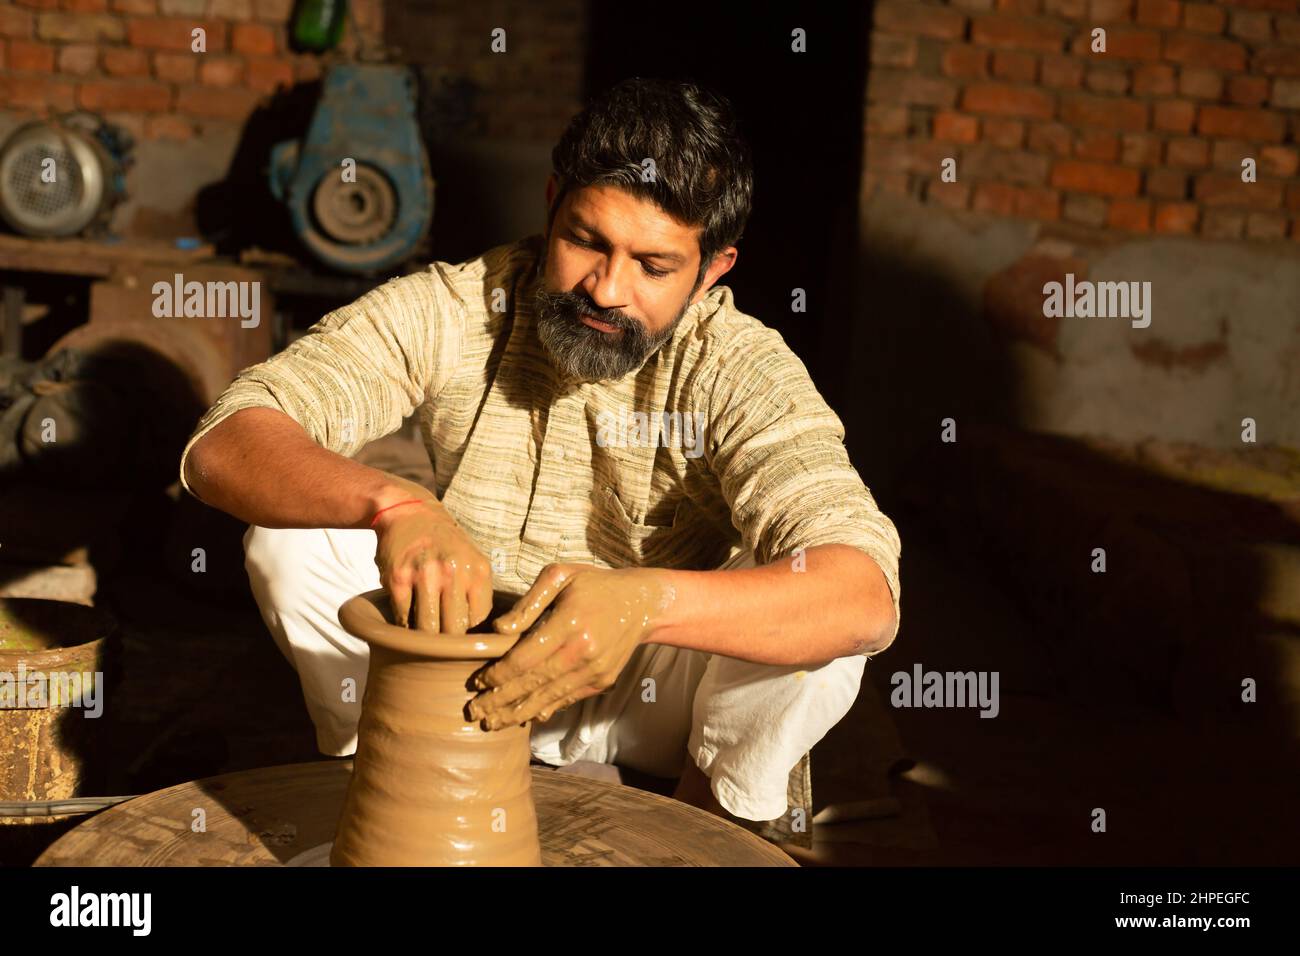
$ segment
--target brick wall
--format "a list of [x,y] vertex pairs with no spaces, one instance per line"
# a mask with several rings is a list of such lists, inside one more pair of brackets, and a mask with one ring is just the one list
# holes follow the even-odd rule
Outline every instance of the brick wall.
[[[1213,238],[1300,239],[1300,0],[875,0],[867,97],[865,191],[909,194],[923,201],[991,214],[1137,233],[1197,234]],[[1256,160],[1257,182],[1242,182],[1242,158]],[[1092,52],[1092,30],[1106,30],[1106,53]],[[941,181],[941,163],[956,159],[956,182]]]
[[[286,39],[294,0],[1,0],[0,5],[0,108],[34,116],[79,108],[98,111],[142,139],[186,140],[202,135],[208,123],[242,123],[263,98],[280,87],[317,78],[321,70],[322,55],[289,52]],[[339,50],[325,55],[349,58],[365,45],[378,43],[383,29],[381,0],[351,0],[353,26],[347,29]],[[206,31],[206,52],[191,52],[191,31],[198,26]]]

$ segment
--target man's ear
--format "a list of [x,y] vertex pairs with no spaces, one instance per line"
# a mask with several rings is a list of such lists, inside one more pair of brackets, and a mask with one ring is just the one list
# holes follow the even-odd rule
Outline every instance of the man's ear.
[[700,301],[720,277],[733,268],[738,257],[738,249],[734,246],[729,246],[716,254],[705,273],[696,292],[690,300],[692,305]]

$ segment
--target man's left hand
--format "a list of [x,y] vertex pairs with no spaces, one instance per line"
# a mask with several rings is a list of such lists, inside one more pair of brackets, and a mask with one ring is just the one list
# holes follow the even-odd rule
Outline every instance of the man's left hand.
[[535,718],[544,720],[575,702],[600,693],[614,684],[635,649],[647,640],[661,615],[669,608],[676,593],[661,569],[601,569],[585,564],[548,564],[531,588],[511,610],[494,621],[494,629],[501,634],[528,632],[504,657],[477,676],[474,686],[482,692],[469,703],[470,719],[482,719],[487,730],[523,724]]

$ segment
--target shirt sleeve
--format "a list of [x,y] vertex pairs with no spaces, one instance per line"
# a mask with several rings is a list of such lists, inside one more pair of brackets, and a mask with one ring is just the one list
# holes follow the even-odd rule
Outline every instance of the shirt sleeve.
[[788,348],[776,331],[762,326],[742,333],[739,341],[727,343],[725,362],[720,361],[711,382],[706,421],[706,457],[732,513],[733,522],[759,565],[790,555],[797,549],[835,543],[856,547],[872,558],[882,571],[892,596],[895,618],[891,644],[901,624],[899,568],[902,545],[895,525],[880,509],[848,457],[842,423],[819,394],[800,359]]
[[344,456],[352,456],[371,440],[393,433],[418,405],[441,390],[455,370],[463,338],[464,304],[451,285],[441,263],[431,264],[427,270],[389,280],[350,304],[327,314],[299,339],[264,362],[242,370],[200,420],[182,452],[179,477],[184,490],[194,495],[185,478],[186,461],[193,445],[219,423],[243,408],[266,407],[282,411],[299,424],[319,445]]

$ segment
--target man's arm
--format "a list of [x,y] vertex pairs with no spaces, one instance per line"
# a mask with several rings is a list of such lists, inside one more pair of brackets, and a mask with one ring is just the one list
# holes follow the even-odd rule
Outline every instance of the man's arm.
[[252,407],[235,412],[194,443],[185,461],[186,482],[193,493],[206,503],[248,523],[270,528],[365,528],[378,510],[414,496],[412,483],[332,452],[313,441],[299,424],[283,412],[265,407]]
[[674,597],[651,631],[648,641],[766,664],[818,666],[838,657],[878,653],[891,643],[896,626],[892,595],[879,565],[860,550],[843,545],[832,544],[810,547],[798,562],[805,570],[795,570],[796,559],[779,560],[761,567],[710,571],[663,571]]

